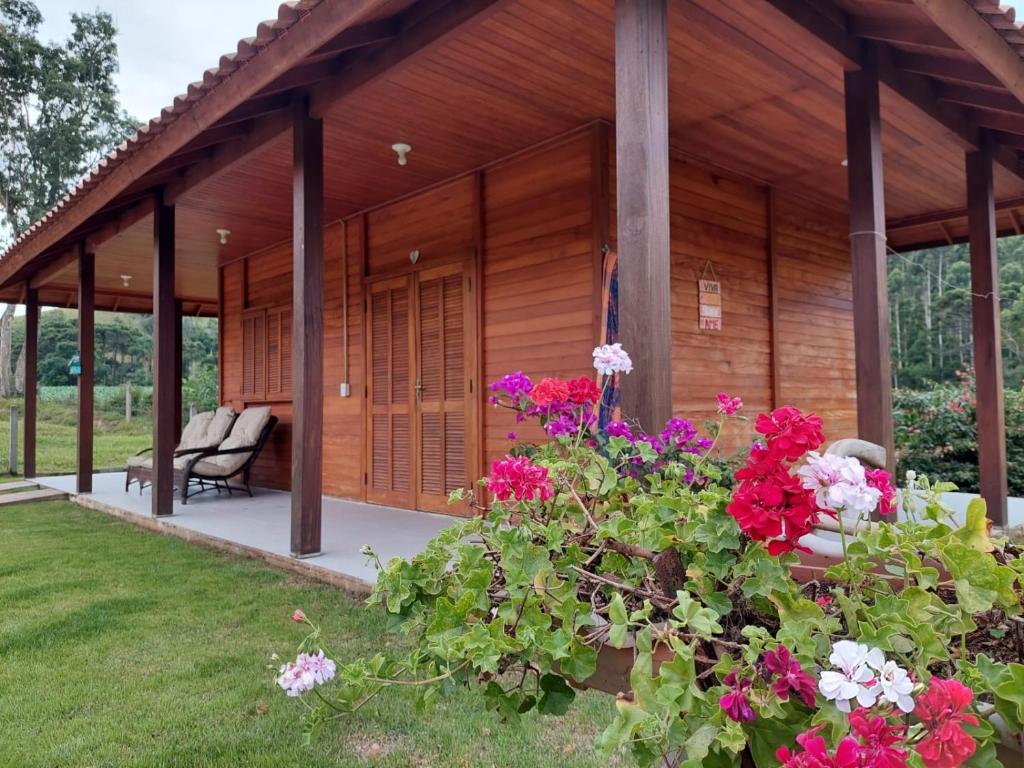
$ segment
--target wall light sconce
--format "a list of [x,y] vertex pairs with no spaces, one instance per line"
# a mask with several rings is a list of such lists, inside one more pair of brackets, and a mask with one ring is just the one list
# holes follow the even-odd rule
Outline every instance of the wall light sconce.
[[124,288],[128,288],[131,280],[133,275],[123,274],[120,276]]
[[216,229],[216,233],[219,237],[219,241],[221,245],[228,245],[228,237],[231,233],[230,229],[221,228]]
[[406,143],[396,143],[392,145],[392,149],[398,156],[398,164],[401,166],[406,166],[408,162],[407,154],[412,151],[412,147]]

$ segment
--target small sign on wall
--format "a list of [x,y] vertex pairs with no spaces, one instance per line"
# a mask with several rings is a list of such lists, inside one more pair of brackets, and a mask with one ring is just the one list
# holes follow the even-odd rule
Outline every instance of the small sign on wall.
[[714,271],[712,263],[708,261],[699,280],[699,330],[722,331],[722,307],[721,284]]

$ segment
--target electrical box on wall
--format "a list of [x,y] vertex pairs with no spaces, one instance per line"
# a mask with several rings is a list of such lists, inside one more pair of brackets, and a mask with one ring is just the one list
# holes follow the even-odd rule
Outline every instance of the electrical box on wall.
[[339,395],[342,397],[349,397],[351,393],[350,388],[350,384],[346,382],[339,385]]

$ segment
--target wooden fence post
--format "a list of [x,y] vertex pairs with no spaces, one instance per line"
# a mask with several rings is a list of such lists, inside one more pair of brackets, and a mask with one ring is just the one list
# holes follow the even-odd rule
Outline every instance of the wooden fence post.
[[16,406],[11,406],[9,410],[10,414],[9,447],[9,471],[11,475],[16,475],[18,471],[18,410]]

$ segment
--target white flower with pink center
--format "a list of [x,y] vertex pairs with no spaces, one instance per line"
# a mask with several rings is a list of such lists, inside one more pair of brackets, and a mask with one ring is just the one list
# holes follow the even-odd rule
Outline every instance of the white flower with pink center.
[[810,452],[805,464],[797,470],[803,487],[814,492],[816,501],[820,508],[858,518],[871,513],[878,505],[881,495],[879,490],[868,485],[864,468],[856,458]]
[[290,697],[297,697],[313,689],[316,685],[325,683],[334,678],[336,671],[336,664],[325,656],[321,649],[316,655],[300,653],[295,662],[289,662],[280,667],[277,683]]
[[597,346],[593,351],[593,366],[600,374],[608,376],[614,373],[622,373],[629,374],[632,370],[632,363],[629,356],[619,343]]
[[879,672],[878,681],[881,691],[880,698],[894,704],[904,713],[911,713],[915,707],[915,703],[911,695],[914,685],[906,670],[899,667],[894,661],[890,660],[884,664]]

